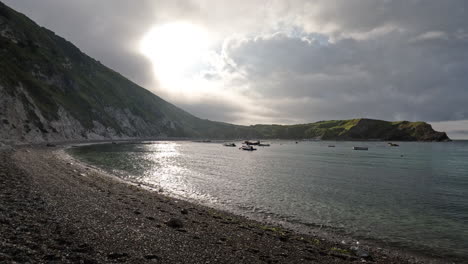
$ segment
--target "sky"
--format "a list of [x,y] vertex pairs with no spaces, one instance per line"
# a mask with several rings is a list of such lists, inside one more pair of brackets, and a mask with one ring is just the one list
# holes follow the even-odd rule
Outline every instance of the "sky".
[[213,0],[40,0],[2,0],[8,5],[74,43],[84,52],[161,97],[201,118],[240,124],[288,124],[313,122],[321,120],[358,118],[362,117],[389,120],[428,121],[435,129],[446,131],[452,139],[468,138],[468,1],[462,0],[308,0],[281,1],[273,0],[239,0],[235,1]]

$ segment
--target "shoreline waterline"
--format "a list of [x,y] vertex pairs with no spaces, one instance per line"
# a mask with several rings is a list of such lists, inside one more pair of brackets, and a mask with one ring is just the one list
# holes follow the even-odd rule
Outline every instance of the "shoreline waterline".
[[[129,184],[96,170],[84,163],[75,163],[69,159],[64,159],[61,146],[53,148],[32,146],[28,147],[18,147],[11,151],[0,152],[1,196],[0,207],[9,210],[3,216],[0,228],[5,243],[1,244],[0,261],[37,262],[48,260],[59,260],[64,263],[83,260],[104,263],[115,261],[134,263],[146,263],[155,259],[162,263],[197,263],[209,261],[228,263],[262,263],[266,262],[293,263],[349,263],[363,259],[383,263],[444,263],[440,261],[410,257],[393,251],[380,250],[369,245],[360,245],[360,251],[349,250],[349,246],[317,237],[299,234],[288,230],[268,225],[226,212],[172,198]],[[183,226],[178,228],[171,227],[168,223],[171,218],[181,219]]]
[[[440,255],[436,252],[429,250],[424,251],[407,248],[402,248],[400,245],[383,240],[373,239],[368,237],[356,236],[346,230],[342,230],[342,232],[336,232],[340,231],[333,227],[320,228],[320,225],[316,225],[312,226],[308,223],[303,223],[299,222],[293,223],[276,219],[274,217],[270,219],[266,218],[259,218],[258,215],[246,213],[238,210],[232,210],[232,208],[226,208],[225,206],[214,203],[208,203],[195,199],[171,192],[170,190],[165,190],[165,194],[169,194],[173,197],[185,200],[190,202],[212,207],[218,210],[226,211],[247,217],[256,221],[267,222],[272,225],[279,225],[300,233],[308,233],[317,236],[324,237],[329,240],[332,240],[337,243],[344,240],[346,244],[350,245],[356,241],[363,243],[371,244],[376,247],[386,249],[410,256],[416,256],[420,258],[430,257],[431,258],[437,257],[438,258],[447,258],[448,255]],[[136,182],[133,184],[139,184],[144,185],[144,182]],[[153,190],[158,189],[158,186],[153,186]]]

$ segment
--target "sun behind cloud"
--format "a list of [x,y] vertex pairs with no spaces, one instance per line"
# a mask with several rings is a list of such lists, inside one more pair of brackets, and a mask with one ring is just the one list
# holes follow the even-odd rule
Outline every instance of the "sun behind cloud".
[[140,51],[151,60],[154,66],[155,73],[157,78],[166,85],[170,85],[179,80],[183,79],[188,75],[193,74],[196,69],[203,61],[210,48],[212,41],[210,35],[203,27],[187,22],[174,22],[153,27],[150,31],[145,34],[140,44]]

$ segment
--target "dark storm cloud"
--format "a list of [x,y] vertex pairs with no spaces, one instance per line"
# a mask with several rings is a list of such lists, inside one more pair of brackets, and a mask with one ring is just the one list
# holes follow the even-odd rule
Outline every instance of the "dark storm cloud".
[[[276,34],[272,36],[241,41],[226,52],[230,57],[246,75],[254,90],[266,97],[275,98],[313,98],[315,103],[304,103],[298,112],[305,118],[313,116],[317,119],[328,117],[343,117],[364,116],[388,119],[401,119],[438,121],[464,119],[468,118],[468,112],[465,107],[465,101],[468,96],[468,77],[466,73],[468,69],[468,40],[454,38],[445,40],[435,39],[427,39],[414,42],[412,35],[398,32],[393,32],[376,39],[365,40],[341,39],[331,43],[323,44],[316,40],[303,40],[281,34]],[[290,109],[283,109],[286,114],[299,105],[293,104]]]

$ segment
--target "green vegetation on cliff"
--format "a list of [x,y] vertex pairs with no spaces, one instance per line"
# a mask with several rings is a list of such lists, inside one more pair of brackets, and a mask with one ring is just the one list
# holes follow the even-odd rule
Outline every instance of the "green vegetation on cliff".
[[425,122],[390,122],[366,119],[338,120],[285,126],[277,125],[264,125],[242,126],[200,119],[180,109],[134,83],[85,54],[72,44],[49,30],[39,26],[25,16],[16,12],[0,2],[0,139],[9,139],[30,140],[39,137],[44,140],[107,138],[177,137],[192,138],[224,138],[313,139],[362,140],[372,139],[385,140],[447,140],[445,133],[436,132]]

